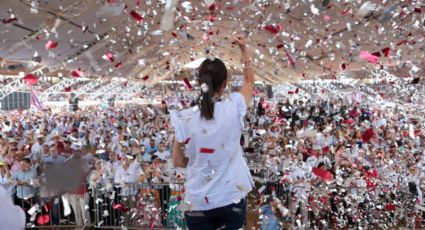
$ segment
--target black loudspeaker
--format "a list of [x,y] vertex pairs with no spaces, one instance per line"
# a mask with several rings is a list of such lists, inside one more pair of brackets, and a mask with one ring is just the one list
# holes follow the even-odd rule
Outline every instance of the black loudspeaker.
[[30,93],[26,92],[15,92],[8,95],[2,100],[0,102],[0,109],[3,110],[7,110],[24,109],[28,109],[30,108],[31,100]]
[[69,107],[70,111],[74,111],[74,112],[78,110],[79,99],[76,97],[75,97],[69,100]]
[[266,88],[266,90],[268,98],[273,98],[273,93],[272,86],[271,85],[267,85]]

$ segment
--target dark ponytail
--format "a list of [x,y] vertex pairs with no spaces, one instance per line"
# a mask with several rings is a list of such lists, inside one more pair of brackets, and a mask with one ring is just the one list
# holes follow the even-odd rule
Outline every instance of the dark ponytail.
[[207,59],[203,61],[200,67],[199,72],[199,82],[201,86],[201,95],[200,99],[198,103],[200,110],[201,117],[207,120],[211,120],[214,119],[214,102],[213,98],[215,93],[219,93],[227,79],[227,70],[225,64],[219,59],[215,58],[214,60]]

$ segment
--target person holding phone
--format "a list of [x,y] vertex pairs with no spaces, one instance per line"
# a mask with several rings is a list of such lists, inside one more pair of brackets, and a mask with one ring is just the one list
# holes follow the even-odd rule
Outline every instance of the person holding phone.
[[218,58],[209,58],[203,61],[199,69],[199,81],[201,88],[201,93],[196,106],[185,110],[171,112],[171,122],[175,130],[175,138],[172,156],[175,167],[187,168],[187,180],[185,188],[185,199],[188,209],[185,213],[186,222],[189,229],[239,229],[243,227],[246,217],[246,203],[245,198],[253,187],[251,175],[247,164],[242,155],[242,149],[240,145],[240,139],[244,126],[244,119],[248,105],[251,99],[254,86],[254,72],[248,49],[244,37],[239,36],[234,39],[233,44],[239,45],[242,55],[244,78],[244,84],[239,92],[231,93],[229,98],[222,98],[227,84],[228,73],[225,64]]

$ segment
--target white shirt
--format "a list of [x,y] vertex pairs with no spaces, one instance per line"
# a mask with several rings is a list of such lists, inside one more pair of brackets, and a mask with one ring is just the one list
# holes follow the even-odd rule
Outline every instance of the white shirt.
[[0,220],[1,224],[0,226],[0,230],[13,229],[24,229],[25,227],[26,220],[25,219],[25,213],[20,207],[13,204],[11,196],[1,187],[0,188],[0,203],[3,205],[0,205]]
[[34,155],[38,155],[41,151],[41,145],[38,143],[36,143],[32,145],[31,149],[31,153]]
[[[240,139],[243,129],[244,122],[243,121],[247,108],[243,96],[239,93],[231,93],[230,98],[216,103],[214,110],[214,119],[209,121],[201,118],[199,108],[195,107],[180,111],[171,111],[171,122],[175,130],[176,140],[181,143],[187,142],[185,154],[190,159],[187,168],[187,176],[185,201],[190,205],[191,210],[208,210],[229,205],[242,199],[252,190],[253,184],[250,172],[242,154],[242,149],[240,145]],[[214,151],[211,153],[206,153],[209,151]]]
[[119,165],[115,170],[114,179],[114,183],[136,183],[139,177],[138,168],[129,166],[127,170],[126,170],[121,166],[123,165]]
[[170,161],[171,157],[171,153],[170,152],[165,150],[165,151],[160,152],[160,151],[155,152],[154,155],[159,156],[157,157],[161,160],[165,160]]

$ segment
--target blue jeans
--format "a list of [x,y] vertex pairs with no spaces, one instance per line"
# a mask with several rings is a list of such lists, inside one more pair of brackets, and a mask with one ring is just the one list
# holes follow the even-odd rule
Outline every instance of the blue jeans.
[[246,200],[242,199],[239,203],[235,203],[222,207],[210,210],[204,211],[189,211],[185,212],[185,217],[188,229],[191,230],[213,230],[218,229],[235,230],[243,228],[246,218]]

